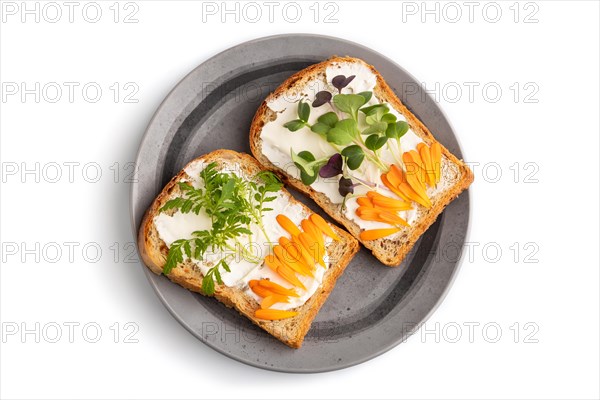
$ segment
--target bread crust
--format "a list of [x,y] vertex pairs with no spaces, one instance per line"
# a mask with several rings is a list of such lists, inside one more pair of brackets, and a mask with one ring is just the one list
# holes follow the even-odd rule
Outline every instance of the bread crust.
[[432,207],[428,209],[416,204],[420,214],[417,220],[411,227],[404,230],[399,238],[390,239],[384,238],[371,241],[364,241],[359,238],[361,228],[341,212],[339,205],[331,202],[326,196],[301,182],[273,164],[262,152],[262,141],[260,135],[265,124],[273,119],[273,112],[268,108],[267,103],[289,91],[298,91],[309,81],[320,74],[324,74],[327,67],[335,63],[361,63],[369,68],[376,77],[377,81],[374,93],[380,101],[389,103],[399,112],[404,115],[411,128],[426,144],[430,145],[436,140],[428,129],[399,99],[374,67],[357,58],[333,56],[327,60],[308,67],[291,76],[262,102],[253,119],[250,130],[250,146],[252,154],[264,167],[276,173],[287,183],[309,196],[336,221],[341,224],[382,262],[386,265],[394,267],[400,264],[422,234],[434,223],[445,207],[470,185],[474,178],[472,171],[464,162],[458,159],[447,149],[441,144],[443,162],[455,165],[461,177],[454,185],[439,195],[432,199]]
[[[305,304],[295,309],[299,313],[294,317],[277,321],[258,320],[254,316],[254,311],[260,306],[253,298],[245,294],[243,290],[235,287],[229,287],[215,283],[214,297],[227,306],[235,309],[254,323],[287,345],[293,348],[300,348],[313,320],[333,289],[338,278],[343,272],[359,248],[358,242],[348,233],[332,224],[330,225],[342,240],[328,245],[327,253],[335,256],[335,261],[326,271],[321,285]],[[167,200],[180,192],[177,182],[188,177],[184,169],[174,176],[155,199],[144,215],[138,234],[138,248],[142,261],[156,275],[161,275],[168,251],[167,246],[158,236],[153,219]],[[253,175],[263,168],[249,155],[229,150],[218,150],[191,161],[188,165],[199,161],[220,163],[224,161],[240,165],[245,171]],[[183,261],[166,276],[172,281],[192,291],[205,295],[202,291],[202,272],[189,261]],[[309,212],[308,208],[293,198],[287,190],[281,189],[289,198],[289,202],[300,204]]]

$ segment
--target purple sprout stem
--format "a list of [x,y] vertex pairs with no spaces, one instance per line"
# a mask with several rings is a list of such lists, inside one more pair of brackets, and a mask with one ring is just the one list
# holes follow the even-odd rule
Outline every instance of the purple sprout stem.
[[[378,188],[388,190],[385,186],[380,185],[373,182],[367,181],[356,177],[352,175],[352,178],[356,180],[362,184],[368,187],[374,188]],[[359,184],[355,184],[354,187],[355,187]]]
[[340,114],[339,115],[338,110],[334,106],[331,101],[329,101],[327,102],[338,118],[339,119],[343,119],[343,114],[341,117]]

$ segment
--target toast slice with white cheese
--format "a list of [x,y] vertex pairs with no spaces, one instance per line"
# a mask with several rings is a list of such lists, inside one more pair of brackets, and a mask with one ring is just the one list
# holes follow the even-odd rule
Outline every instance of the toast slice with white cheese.
[[473,182],[473,174],[467,165],[452,154],[438,142],[429,130],[399,99],[374,67],[357,58],[335,56],[325,61],[311,66],[293,75],[270,94],[257,110],[250,129],[251,152],[263,166],[281,176],[286,182],[308,195],[335,220],[344,226],[383,263],[390,266],[399,265],[418,239],[437,218],[448,204]]
[[[332,224],[327,224],[336,241],[324,235],[325,252],[323,266],[314,262],[314,278],[308,275],[293,274],[304,288],[292,284],[277,273],[283,266],[274,271],[263,262],[273,244],[266,243],[265,236],[276,242],[287,242],[292,237],[278,222],[282,213],[293,226],[286,229],[301,230],[306,218],[316,219],[308,208],[296,200],[284,188],[267,190],[259,221],[264,229],[259,229],[253,220],[237,219],[233,214],[232,232],[236,226],[245,227],[239,237],[234,235],[224,244],[233,251],[206,251],[202,257],[196,257],[194,244],[202,245],[191,240],[190,258],[182,249],[179,259],[173,258],[169,267],[170,252],[183,240],[199,237],[210,240],[203,236],[191,232],[225,232],[210,225],[221,221],[216,213],[209,214],[206,208],[199,208],[198,213],[194,212],[196,204],[210,205],[192,194],[210,196],[218,202],[227,197],[223,191],[238,193],[237,189],[225,183],[221,192],[203,175],[211,165],[215,171],[228,175],[234,183],[241,182],[239,197],[229,197],[244,200],[234,214],[244,215],[245,199],[256,200],[255,195],[262,182],[260,175],[263,170],[253,157],[228,150],[218,150],[193,160],[165,186],[146,212],[139,230],[138,245],[142,260],[153,273],[164,274],[172,281],[192,291],[213,296],[228,307],[232,307],[270,334],[292,348],[299,348],[317,313],[333,289],[337,280],[359,248],[358,243],[351,235]],[[265,288],[251,289],[257,282],[274,285],[275,289],[295,291],[294,295],[286,298],[289,303],[274,303],[279,297],[275,295],[265,307],[264,298],[258,295]],[[294,316],[279,319],[265,319],[260,317],[261,308],[267,310],[267,314],[288,313]],[[227,272],[224,265],[217,265],[220,259],[227,259]],[[224,209],[224,213],[235,203],[232,199]],[[254,209],[260,209],[256,202],[251,204]],[[201,192],[186,191],[196,188]],[[185,206],[185,199],[192,201]]]

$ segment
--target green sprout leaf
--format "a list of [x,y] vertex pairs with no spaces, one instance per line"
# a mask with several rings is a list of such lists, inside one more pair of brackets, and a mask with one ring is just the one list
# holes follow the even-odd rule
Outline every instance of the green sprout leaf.
[[325,137],[331,128],[330,126],[324,123],[318,122],[311,126],[311,131]]
[[321,123],[325,124],[331,128],[335,127],[335,126],[339,119],[335,112],[329,112],[322,115],[318,118],[318,122]]
[[320,167],[321,167],[322,163],[317,161],[312,153],[308,151],[302,151],[298,153],[298,157],[304,160],[309,163],[306,167],[313,173],[310,175],[302,168],[300,168],[300,177],[302,182],[306,185],[310,185],[316,181]]
[[372,92],[370,91],[363,91],[365,92],[361,92],[357,94],[361,96],[364,98],[365,98],[365,105],[372,97]]
[[330,129],[327,134],[327,141],[339,145],[347,145],[351,143],[357,137],[359,133],[357,123],[354,119],[345,119],[337,122],[334,128]]
[[303,121],[298,119],[287,122],[283,126],[292,132],[298,131],[300,129],[306,125],[307,124]]
[[308,121],[310,114],[310,107],[308,103],[304,103],[301,99],[298,105],[298,116],[300,120],[306,123]]
[[306,151],[302,152],[304,157],[299,154],[294,153],[293,149],[290,147],[290,152],[292,160],[299,169],[306,174],[311,177],[315,175],[313,168],[314,164],[310,164],[315,161],[315,159],[311,152]]
[[362,135],[368,135],[376,133],[383,133],[387,130],[388,124],[384,122],[376,122],[361,132]]
[[302,151],[296,155],[291,148],[290,150],[292,159],[295,164],[299,169],[301,173],[301,179],[304,184],[308,185],[312,184],[316,180],[320,167],[327,162],[328,158],[320,159],[319,160],[315,159],[314,155],[308,151]]
[[387,124],[396,122],[397,118],[394,114],[388,113],[387,113],[382,116],[381,121],[387,123]]
[[366,102],[365,97],[357,94],[339,94],[334,96],[333,101],[335,105],[339,110],[348,114],[355,120],[359,119],[358,118],[358,111]]
[[362,163],[364,159],[365,155],[363,150],[360,146],[356,145],[352,145],[343,149],[341,153],[346,159],[346,163],[349,169],[356,170]]
[[375,151],[379,149],[384,146],[388,139],[386,136],[380,136],[377,134],[373,134],[368,137],[365,142],[366,147],[371,150]]
[[300,177],[303,184],[304,184],[308,186],[315,182],[318,176],[318,172],[316,171],[314,172],[312,176],[310,176],[307,174],[302,170],[301,171]]
[[376,104],[371,106],[365,107],[360,109],[360,111],[367,115],[370,115],[378,110],[383,110],[383,114],[389,112],[389,107],[385,104]]
[[[389,120],[391,117],[385,117],[387,115],[393,115],[388,113],[388,109],[386,105],[382,107],[378,107],[371,109],[368,113],[367,111],[365,121],[368,125],[372,125],[383,121],[384,117]],[[384,122],[387,123],[388,121]],[[394,120],[395,122],[395,117]]]
[[389,124],[387,129],[385,133],[387,138],[397,139],[401,138],[404,134],[406,134],[409,129],[409,124],[405,121],[398,121],[398,122],[391,124]]

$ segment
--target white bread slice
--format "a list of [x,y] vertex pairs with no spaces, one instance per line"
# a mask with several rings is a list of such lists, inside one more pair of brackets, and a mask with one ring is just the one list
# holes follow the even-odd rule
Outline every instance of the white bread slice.
[[[412,131],[429,146],[437,140],[422,122],[413,115],[394,93],[374,67],[357,58],[333,56],[328,60],[308,67],[291,76],[263,101],[253,119],[250,131],[250,144],[252,153],[264,167],[277,173],[286,182],[308,195],[334,219],[348,229],[358,239],[362,228],[345,216],[339,204],[334,203],[325,195],[304,184],[273,163],[262,150],[261,132],[266,123],[277,119],[277,113],[268,107],[268,103],[284,97],[286,99],[299,99],[298,94],[302,93],[315,79],[326,80],[326,69],[340,63],[360,63],[367,67],[376,77],[376,85],[372,94],[381,102],[386,102],[406,118]],[[442,174],[448,181],[445,190],[441,191],[431,198],[432,207],[428,209],[416,204],[417,217],[410,227],[404,228],[397,236],[369,241],[361,241],[381,262],[389,266],[398,266],[419,238],[435,221],[445,207],[473,182],[473,173],[463,161],[459,160],[442,145]]]
[[[271,321],[256,319],[253,314],[259,306],[256,300],[245,293],[243,288],[220,285],[216,282],[214,297],[229,307],[234,308],[264,330],[292,348],[299,348],[317,313],[334,287],[337,280],[359,248],[358,242],[349,234],[334,225],[330,224],[341,240],[331,242],[325,250],[332,261],[324,275],[322,283],[314,294],[301,306],[293,310],[299,312],[296,316],[287,319]],[[178,196],[181,192],[177,183],[182,180],[190,181],[191,177],[183,169],[163,189],[146,212],[139,230],[138,245],[141,258],[148,268],[158,275],[162,274],[169,248],[160,237],[153,220],[163,205],[170,199]],[[218,150],[193,160],[188,165],[199,162],[235,165],[249,176],[253,176],[262,169],[255,159],[248,155],[228,150]],[[202,289],[203,276],[197,265],[186,259],[168,274],[169,279],[189,290],[203,294]],[[284,195],[289,197],[289,202],[300,204],[283,188]],[[312,212],[303,205],[307,212]]]

